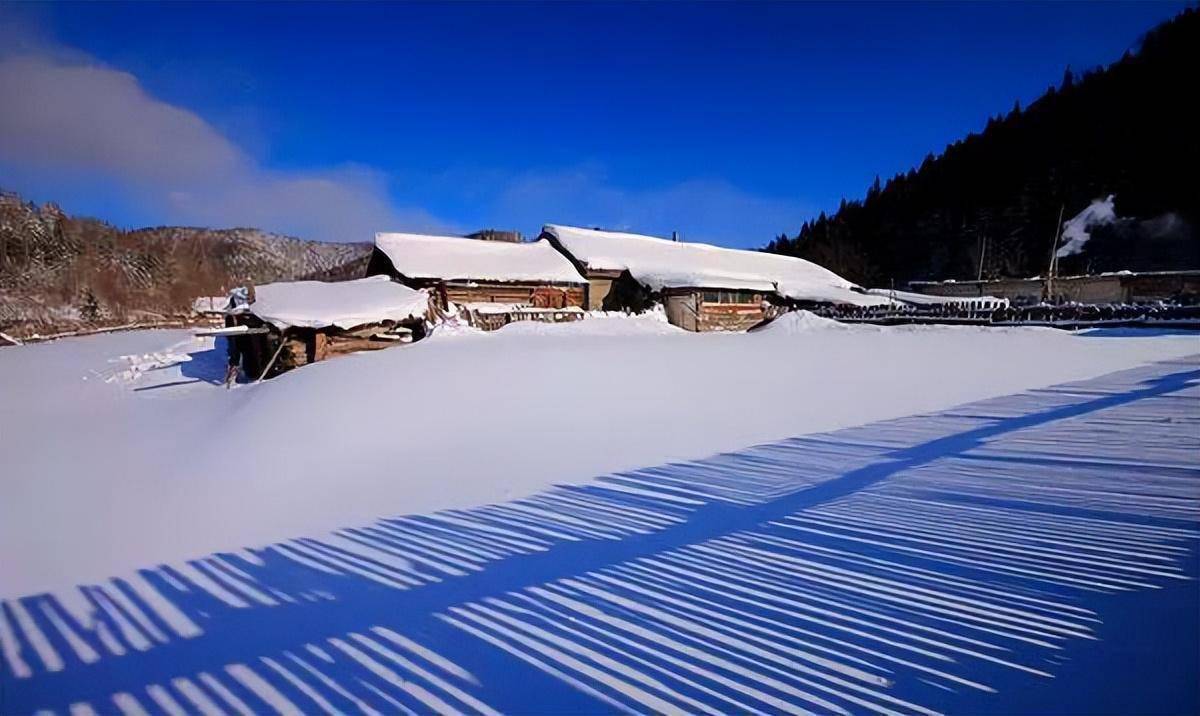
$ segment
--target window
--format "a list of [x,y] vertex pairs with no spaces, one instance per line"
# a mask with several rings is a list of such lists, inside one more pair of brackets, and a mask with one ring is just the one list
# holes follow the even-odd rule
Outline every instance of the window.
[[702,296],[704,303],[719,304],[759,304],[762,300],[762,295],[744,291],[705,291]]

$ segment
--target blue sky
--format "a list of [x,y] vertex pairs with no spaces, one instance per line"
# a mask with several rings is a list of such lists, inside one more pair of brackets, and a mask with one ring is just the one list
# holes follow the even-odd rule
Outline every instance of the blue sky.
[[535,233],[542,222],[600,225],[742,246],[759,245],[846,198],[860,197],[873,178],[901,172],[1020,101],[1027,103],[1060,78],[1066,65],[1079,69],[1116,60],[1148,28],[1178,12],[1183,3],[735,4],[140,4],[0,4],[0,186],[127,226],[171,223],[248,225],[330,240],[368,240],[375,229],[467,231],[490,225]]

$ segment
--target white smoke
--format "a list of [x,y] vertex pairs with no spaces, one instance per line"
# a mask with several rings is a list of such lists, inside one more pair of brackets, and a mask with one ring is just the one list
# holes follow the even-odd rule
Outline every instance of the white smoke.
[[1114,208],[1114,195],[1110,195],[1103,199],[1097,199],[1075,216],[1064,223],[1062,237],[1067,241],[1058,250],[1056,256],[1060,258],[1079,254],[1090,238],[1090,231],[1095,227],[1112,223],[1117,219]]

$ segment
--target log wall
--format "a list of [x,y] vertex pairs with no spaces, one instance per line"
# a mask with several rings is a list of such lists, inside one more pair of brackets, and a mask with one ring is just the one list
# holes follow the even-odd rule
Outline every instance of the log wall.
[[450,284],[445,285],[445,297],[456,303],[502,303],[530,305],[547,308],[584,307],[584,290],[583,285],[563,286],[552,286],[540,284],[507,283],[503,284],[478,284],[474,285]]

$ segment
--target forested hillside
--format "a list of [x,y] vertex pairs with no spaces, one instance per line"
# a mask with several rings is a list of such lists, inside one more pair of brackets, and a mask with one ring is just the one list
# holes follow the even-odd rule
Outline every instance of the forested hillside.
[[303,278],[337,280],[365,274],[365,260],[370,251],[370,244],[333,244],[301,240],[251,229],[208,229],[184,227],[158,227],[125,231],[96,219],[70,216],[52,203],[38,208],[14,194],[0,194],[0,331],[22,334],[60,330],[86,325],[106,325],[187,313],[195,297],[221,295],[237,285]]
[[1062,81],[1025,109],[1015,105],[1006,115],[991,118],[983,131],[948,146],[940,156],[929,155],[919,167],[872,186],[863,200],[845,201],[837,212],[804,224],[795,236],[782,235],[769,243],[765,250],[811,259],[861,283],[875,285],[919,279],[975,278],[982,262],[984,277],[1039,275],[1046,271],[1060,211],[1065,221],[1099,198],[1114,194],[1117,221],[1096,228],[1080,254],[1061,259],[1059,273],[1200,268],[1200,177],[1200,116],[1195,109],[1200,63],[1200,12],[1192,8],[1146,34],[1139,49],[1107,67],[1076,75],[1068,68]]

